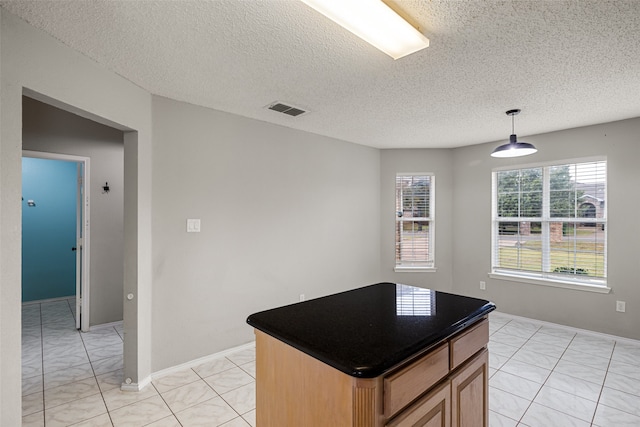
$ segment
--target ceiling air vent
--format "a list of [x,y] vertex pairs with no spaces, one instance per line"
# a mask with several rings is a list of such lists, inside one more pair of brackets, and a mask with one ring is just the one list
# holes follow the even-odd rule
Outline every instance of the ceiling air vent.
[[268,109],[295,117],[307,113],[307,111],[297,107],[279,102],[275,102],[267,106]]

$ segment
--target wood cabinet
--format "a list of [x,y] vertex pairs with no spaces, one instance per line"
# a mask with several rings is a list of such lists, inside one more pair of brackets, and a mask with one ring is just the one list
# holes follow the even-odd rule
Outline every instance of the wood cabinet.
[[347,427],[403,427],[407,426],[440,427],[488,427],[488,354],[486,347],[488,340],[488,320],[485,318],[433,347],[415,355],[377,378],[362,379],[350,376],[256,329],[256,418],[258,427],[324,427],[328,426]]
[[488,385],[488,353],[486,349],[482,351],[448,379],[429,392],[427,394],[390,421],[385,427],[488,427],[487,389]]
[[451,425],[454,427],[488,427],[488,397],[487,393],[488,387],[488,352],[485,348],[475,357],[468,362],[458,371],[451,376]]
[[414,362],[399,370],[394,373],[384,377],[383,383],[384,393],[384,414],[386,418],[391,418],[399,411],[424,393],[425,390],[436,384],[449,373],[449,349],[446,343],[439,346]]
[[451,384],[447,381],[429,393],[385,425],[388,427],[446,427],[450,426],[451,412],[450,398],[451,394]]

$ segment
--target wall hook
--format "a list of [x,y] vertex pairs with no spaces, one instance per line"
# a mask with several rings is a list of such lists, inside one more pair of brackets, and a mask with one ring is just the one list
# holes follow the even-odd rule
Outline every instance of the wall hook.
[[103,188],[103,192],[102,192],[103,194],[108,193],[109,193],[110,189],[109,184],[108,186],[108,182],[105,182],[105,185],[101,188]]

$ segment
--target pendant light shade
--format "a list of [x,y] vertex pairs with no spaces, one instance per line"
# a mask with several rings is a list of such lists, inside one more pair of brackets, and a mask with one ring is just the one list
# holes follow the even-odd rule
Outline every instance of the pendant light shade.
[[506,114],[512,118],[512,132],[509,143],[497,147],[491,154],[492,157],[501,158],[519,157],[528,155],[538,152],[534,145],[524,142],[518,142],[514,129],[514,116],[520,113],[521,109],[514,109],[506,112]]

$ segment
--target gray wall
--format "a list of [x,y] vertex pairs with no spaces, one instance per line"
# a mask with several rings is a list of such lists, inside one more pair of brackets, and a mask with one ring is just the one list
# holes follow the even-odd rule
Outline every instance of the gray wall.
[[[640,199],[637,195],[640,182],[640,118],[521,138],[535,145],[539,151],[533,155],[517,159],[494,159],[488,155],[498,145],[504,142],[453,149],[454,186],[453,191],[453,292],[494,300],[500,311],[513,314],[640,340],[640,280],[638,276],[640,225],[638,218]],[[520,283],[489,278],[491,264],[491,169],[502,166],[577,159],[591,156],[606,156],[608,163],[608,282],[613,292],[605,294]],[[627,313],[619,313],[615,311],[615,300],[627,301]],[[480,280],[486,281],[487,291],[479,291]]]
[[[27,97],[23,97],[23,149],[30,150],[90,157],[90,246],[91,261],[90,268],[90,306],[90,325],[95,325],[122,320],[123,310],[123,211],[124,171],[124,149],[123,132],[48,105]],[[110,192],[102,195],[102,185],[109,182]]]
[[[254,340],[253,331],[244,321],[253,312],[298,301],[300,293],[309,299],[373,283],[378,279],[379,238],[379,154],[377,150],[154,96],[153,103],[154,142],[153,159],[153,267],[154,271],[153,332],[153,370],[159,370]],[[186,233],[186,218],[200,218],[202,232]]]
[[[20,207],[23,91],[39,94],[52,104],[125,131],[124,237],[124,293],[133,292],[134,299],[124,303],[125,345],[125,375],[138,382],[154,371],[248,341],[253,337],[243,320],[253,311],[295,301],[301,292],[311,298],[382,279],[433,287],[495,300],[502,311],[640,339],[632,326],[640,324],[639,296],[636,269],[640,231],[636,217],[640,199],[632,195],[639,184],[640,119],[589,127],[526,138],[537,145],[541,152],[512,164],[606,154],[609,161],[609,280],[613,293],[604,295],[487,279],[490,263],[490,181],[492,168],[509,162],[489,158],[489,153],[497,143],[451,150],[375,150],[155,97],[0,9],[0,409],[0,425],[14,426],[20,424]],[[436,172],[437,273],[393,273],[393,197],[389,190],[396,172]],[[202,233],[185,233],[186,218],[202,218]],[[627,314],[615,313],[615,299],[627,301]],[[487,292],[478,291],[478,280],[487,281]],[[237,192],[238,187],[251,190],[248,195]]]
[[[453,223],[451,215],[453,196],[453,170],[452,163],[453,159],[452,150],[444,149],[408,149],[404,150],[381,150],[381,170],[380,174],[381,184],[380,208],[381,224],[381,247],[380,276],[382,280],[413,285],[450,292],[452,288],[452,270],[453,266],[452,251],[452,229]],[[435,173],[435,179],[435,259],[436,272],[394,272],[395,260],[395,178],[397,173]]]

